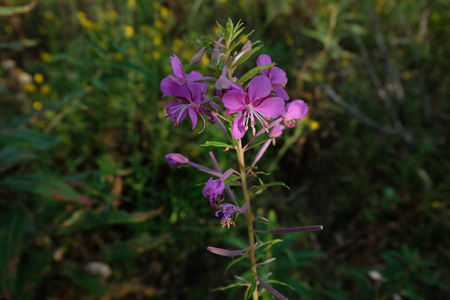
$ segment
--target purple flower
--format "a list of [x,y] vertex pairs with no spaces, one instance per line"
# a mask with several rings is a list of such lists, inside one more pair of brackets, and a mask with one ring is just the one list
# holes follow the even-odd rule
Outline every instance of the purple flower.
[[256,131],[254,126],[257,119],[267,131],[268,129],[267,118],[275,118],[281,115],[284,110],[284,99],[277,97],[269,97],[271,90],[271,84],[268,78],[261,75],[257,75],[251,80],[246,91],[229,90],[222,98],[224,105],[227,109],[226,114],[236,113],[240,113],[235,119],[232,132],[234,137],[238,139],[243,137],[248,127],[248,122],[250,119],[250,124],[254,135]]
[[[277,96],[285,100],[289,100],[289,96],[284,89],[285,85],[286,85],[287,81],[286,73],[278,67],[271,67],[271,68],[261,71],[260,74],[266,77],[270,80],[272,87],[276,95]],[[260,66],[269,64],[273,64],[272,60],[271,60],[270,56],[266,55],[267,54],[263,54],[258,57],[257,62],[257,66]]]
[[224,197],[224,194],[225,184],[222,180],[218,179],[214,181],[212,177],[207,181],[203,190],[203,194],[204,196],[209,198],[210,203],[212,207],[216,207],[219,203],[223,201]]
[[174,126],[178,126],[178,125],[188,114],[193,124],[192,129],[196,127],[199,115],[202,122],[202,127],[200,131],[201,133],[203,130],[205,125],[205,121],[201,113],[206,113],[206,108],[202,107],[203,104],[210,102],[210,101],[204,94],[206,90],[206,85],[189,81],[182,85],[178,91],[177,97],[181,100],[170,102],[166,106],[167,117],[174,122]]
[[295,120],[298,120],[304,117],[305,117],[308,112],[308,107],[306,103],[304,101],[300,100],[295,100],[286,105],[285,112],[281,115],[282,119],[286,126],[293,128],[297,123]]
[[247,206],[245,203],[240,209],[239,207],[232,204],[226,203],[220,206],[218,211],[215,213],[216,217],[220,217],[222,226],[223,227],[227,226],[229,229],[230,225],[233,225],[234,227],[235,223],[232,219],[234,213],[240,213],[244,212],[247,208]]
[[251,41],[250,40],[246,42],[242,48],[241,52],[238,54],[236,56],[233,61],[233,64],[244,54],[252,49],[251,45]]
[[173,167],[178,167],[178,166],[187,164],[189,162],[188,158],[187,158],[182,155],[178,153],[168,153],[170,154],[166,154],[165,157],[167,161],[168,164]]

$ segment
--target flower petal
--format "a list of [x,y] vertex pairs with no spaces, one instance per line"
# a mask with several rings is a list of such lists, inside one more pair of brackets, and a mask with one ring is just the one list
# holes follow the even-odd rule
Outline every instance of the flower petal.
[[266,117],[271,118],[275,118],[281,115],[284,111],[284,103],[285,103],[283,99],[278,97],[272,97],[266,99],[262,101],[260,105],[254,108],[256,110],[261,113]]
[[257,100],[260,99],[267,97],[270,93],[272,88],[272,85],[270,81],[267,77],[260,75],[258,75],[253,78],[250,82],[248,88],[248,94],[250,102],[252,103]]
[[286,105],[286,112],[283,117],[283,120],[286,121],[294,119],[300,119],[304,117],[305,117],[308,112],[308,107],[306,103],[304,101],[300,100],[295,100]]
[[185,98],[188,96],[188,92],[185,85],[172,80],[169,75],[161,81],[160,86],[161,90],[165,96],[173,96],[179,98]]
[[285,90],[285,89],[281,87],[279,88],[273,88],[274,92],[275,92],[276,96],[282,98],[284,100],[289,100],[290,97],[289,96]]
[[172,68],[176,77],[181,78],[185,78],[186,76],[185,72],[181,63],[181,62],[178,57],[174,54],[170,59],[171,59],[171,62]]
[[191,107],[187,110],[189,111],[189,116],[192,122],[193,126],[192,125],[192,130],[194,130],[197,124],[198,119],[196,110],[194,109],[196,108]]
[[281,69],[277,67],[274,67],[270,74],[270,79],[273,85],[281,85],[278,87],[280,87],[284,86],[287,82],[286,73]]
[[232,133],[235,138],[238,139],[242,138],[245,134],[245,114],[238,115],[234,122],[233,125]]
[[272,61],[269,55],[263,54],[262,54],[258,57],[257,62],[257,66],[260,66],[268,64],[272,64]]
[[232,90],[230,91],[229,91],[223,96],[222,100],[225,107],[231,110],[237,111],[241,111],[245,109],[246,104],[245,100],[247,96],[248,95],[244,92]]

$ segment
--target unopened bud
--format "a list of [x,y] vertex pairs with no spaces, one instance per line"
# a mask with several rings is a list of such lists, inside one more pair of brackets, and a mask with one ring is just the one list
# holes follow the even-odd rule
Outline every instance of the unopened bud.
[[169,153],[171,154],[166,154],[165,157],[166,159],[168,164],[173,167],[177,167],[181,165],[187,164],[189,162],[188,158],[187,158],[182,155],[178,153]]
[[206,47],[205,47],[201,49],[191,58],[190,65],[195,65],[201,62],[206,49]]

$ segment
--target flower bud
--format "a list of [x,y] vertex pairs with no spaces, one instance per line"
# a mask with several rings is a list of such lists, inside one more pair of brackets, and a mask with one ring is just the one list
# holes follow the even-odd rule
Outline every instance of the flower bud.
[[196,65],[200,63],[201,62],[206,49],[206,47],[205,47],[201,49],[191,58],[190,65]]
[[168,164],[173,167],[178,167],[178,166],[187,164],[189,162],[188,158],[187,158],[182,155],[178,153],[169,153],[171,154],[166,154],[165,157],[167,161]]

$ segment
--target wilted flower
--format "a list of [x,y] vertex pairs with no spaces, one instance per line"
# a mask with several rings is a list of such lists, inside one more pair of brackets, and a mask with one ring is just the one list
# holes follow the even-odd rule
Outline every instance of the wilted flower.
[[227,226],[229,229],[230,225],[233,225],[234,227],[235,223],[232,219],[234,213],[240,213],[244,212],[247,208],[247,206],[245,203],[240,209],[239,207],[232,204],[226,203],[220,206],[218,211],[215,213],[216,217],[220,217],[222,226],[223,227]]
[[203,190],[203,194],[204,196],[209,198],[211,206],[214,207],[219,203],[223,201],[224,197],[224,194],[225,184],[222,180],[218,179],[215,180],[211,177],[205,185],[204,189]]

